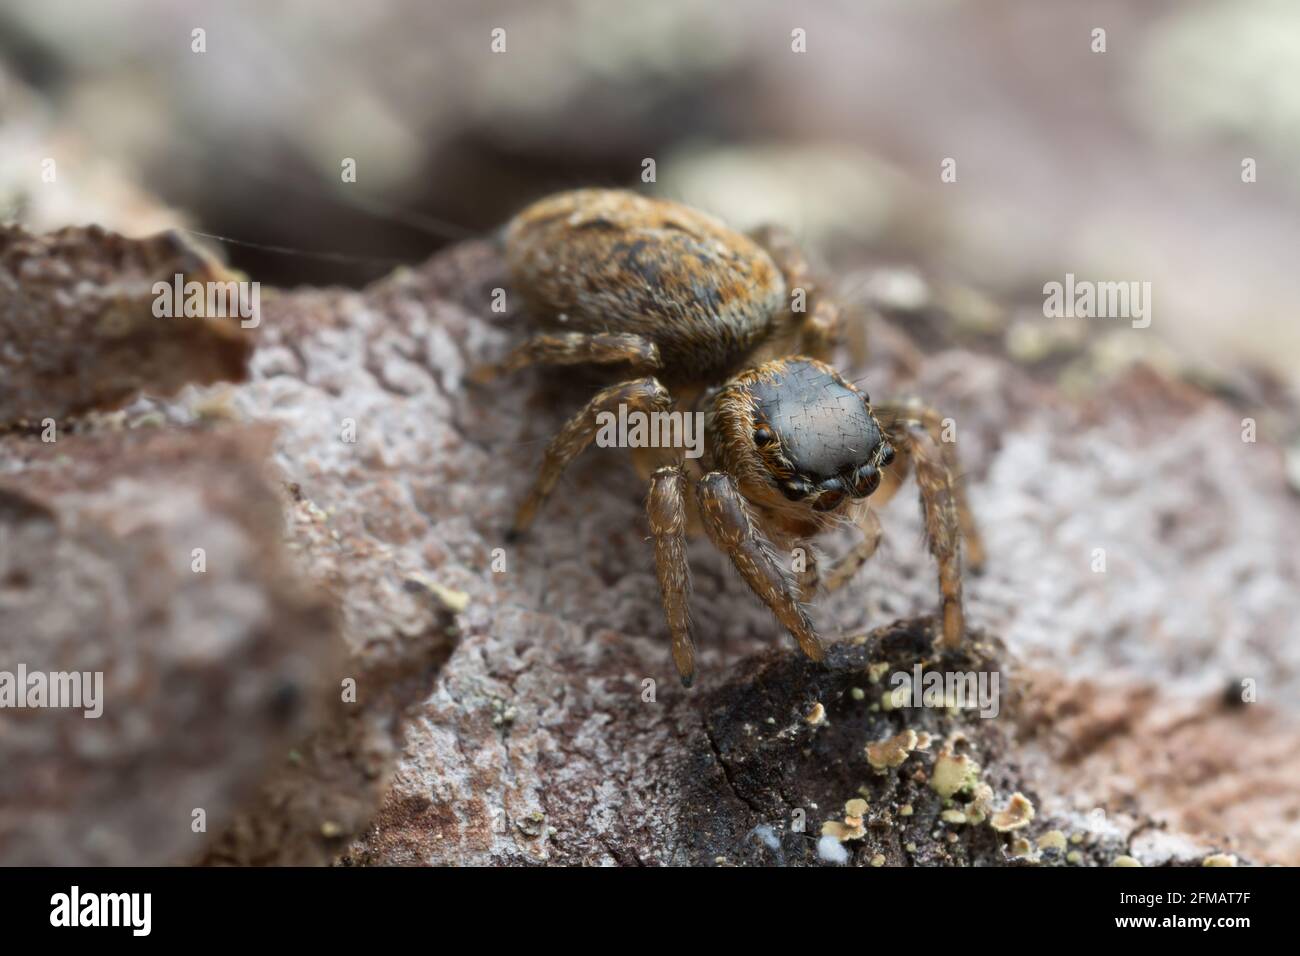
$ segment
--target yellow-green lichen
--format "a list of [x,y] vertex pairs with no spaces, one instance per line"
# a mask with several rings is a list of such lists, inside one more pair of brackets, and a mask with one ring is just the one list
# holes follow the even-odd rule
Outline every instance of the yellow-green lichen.
[[862,839],[865,835],[864,817],[868,811],[868,804],[866,800],[857,798],[846,801],[844,809],[844,817],[842,821],[834,820],[826,821],[822,827],[822,836],[829,836],[841,842]]
[[1007,807],[994,813],[990,820],[990,825],[999,832],[1008,832],[1025,827],[1033,820],[1035,813],[1032,803],[1020,792],[1016,792],[1011,797]]
[[1054,829],[1043,834],[1037,839],[1037,844],[1040,849],[1061,851],[1065,850],[1067,843],[1065,834],[1060,829]]
[[961,791],[973,786],[978,781],[979,765],[967,755],[956,755],[946,749],[940,753],[935,762],[930,781],[931,788],[943,797],[948,798]]
[[408,579],[408,584],[425,590],[440,604],[449,611],[455,614],[461,613],[468,607],[470,600],[470,595],[460,590],[448,587],[432,580],[421,574],[413,574]]
[[869,764],[878,771],[900,766],[916,746],[917,734],[910,728],[885,740],[867,744],[865,749]]
[[1015,837],[1011,842],[1008,852],[1009,856],[1015,859],[1022,859],[1028,862],[1037,863],[1041,858],[1041,850],[1025,837]]

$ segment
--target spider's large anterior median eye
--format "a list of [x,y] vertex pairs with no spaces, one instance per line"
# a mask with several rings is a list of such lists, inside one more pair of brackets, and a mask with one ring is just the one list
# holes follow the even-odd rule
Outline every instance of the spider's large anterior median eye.
[[843,481],[836,477],[820,482],[820,492],[814,504],[814,509],[818,511],[828,511],[838,507],[848,494]]
[[834,509],[843,501],[846,496],[845,492],[841,490],[823,491],[818,497],[814,505],[814,509],[818,511],[828,511]]
[[760,425],[754,431],[753,436],[755,444],[759,446],[764,446],[772,443],[776,438],[768,427]]

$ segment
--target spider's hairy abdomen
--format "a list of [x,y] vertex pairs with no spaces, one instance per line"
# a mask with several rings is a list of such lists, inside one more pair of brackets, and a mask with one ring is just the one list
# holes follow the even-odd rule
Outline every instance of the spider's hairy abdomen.
[[709,379],[727,374],[767,335],[785,303],[786,283],[772,258],[753,241],[703,213],[672,201],[650,199],[625,191],[587,189],[550,196],[523,210],[507,227],[505,255],[514,287],[522,294],[530,311],[573,331],[634,333],[658,345],[667,376],[673,380]]

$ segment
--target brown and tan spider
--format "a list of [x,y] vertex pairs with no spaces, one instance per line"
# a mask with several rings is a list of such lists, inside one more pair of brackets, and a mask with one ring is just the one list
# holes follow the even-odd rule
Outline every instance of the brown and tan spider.
[[[911,468],[917,476],[928,544],[938,566],[943,642],[955,647],[962,639],[962,537],[977,561],[979,544],[956,472],[953,445],[940,439],[941,417],[932,410],[901,404],[877,404],[823,361],[840,330],[840,310],[819,293],[806,261],[783,233],[767,228],[747,238],[691,207],[621,191],[591,189],[555,194],[524,209],[505,229],[505,254],[511,280],[533,317],[552,326],[519,346],[487,375],[537,364],[599,363],[630,369],[628,378],[599,392],[551,441],[535,483],[516,513],[511,535],[525,532],[566,467],[596,436],[601,413],[623,408],[647,414],[683,410],[702,412],[706,435],[702,457],[689,459],[678,450],[637,448],[633,458],[649,486],[647,509],[660,587],[678,672],[688,686],[694,676],[695,646],[689,609],[691,579],[686,554],[686,535],[703,530],[813,660],[823,659],[823,646],[804,606],[817,591],[841,588],[876,551],[882,529],[865,498],[889,499]],[[847,518],[862,530],[860,543],[820,576],[809,540]],[[806,555],[800,572],[791,555]]]

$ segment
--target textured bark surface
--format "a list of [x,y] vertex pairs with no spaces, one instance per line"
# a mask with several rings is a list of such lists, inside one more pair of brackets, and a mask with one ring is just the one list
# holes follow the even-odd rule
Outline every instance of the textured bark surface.
[[160,320],[153,312],[155,282],[221,284],[238,278],[184,244],[174,233],[134,241],[92,226],[33,237],[17,226],[0,226],[0,376],[6,385],[0,392],[0,423],[63,418],[71,414],[123,404],[145,386],[158,395],[172,394],[188,382],[206,383],[241,378],[252,344],[237,319],[206,318],[183,315],[184,301],[177,302],[175,316]]
[[[707,543],[692,542],[700,678],[689,692],[675,680],[642,514],[645,489],[620,451],[593,449],[569,472],[528,538],[509,546],[503,532],[549,438],[589,394],[595,379],[528,373],[488,388],[467,381],[474,365],[498,357],[524,330],[518,312],[492,313],[492,289],[507,285],[494,247],[470,242],[358,293],[310,289],[266,299],[247,383],[147,400],[80,428],[162,426],[164,436],[213,416],[275,425],[271,460],[286,489],[287,539],[298,573],[332,593],[359,699],[355,710],[327,710],[289,760],[276,762],[208,853],[213,861],[397,863],[815,863],[823,824],[841,834],[848,860],[861,864],[1055,862],[1107,864],[1123,853],[1149,863],[1196,862],[1215,849],[1265,860],[1300,860],[1292,822],[1300,809],[1294,705],[1298,665],[1295,537],[1300,521],[1276,448],[1240,442],[1240,414],[1210,395],[1137,368],[1088,401],[1076,401],[1007,360],[932,342],[920,353],[911,341],[929,317],[898,312],[878,326],[865,365],[857,331],[841,362],[879,400],[917,394],[955,418],[972,499],[987,536],[988,572],[967,582],[968,616],[977,638],[954,660],[936,660],[928,639],[937,583],[907,491],[883,515],[887,543],[849,588],[813,608],[832,650],[825,668],[807,662]],[[885,709],[880,697],[889,674],[928,661],[931,666],[1001,672],[1001,712],[995,720],[941,709]],[[946,800],[931,785],[941,752],[979,764],[979,775]],[[919,739],[900,765],[876,772],[864,748],[912,731]],[[2,470],[23,477],[32,436],[0,439]],[[1019,792],[1037,811],[1027,826],[999,832],[992,823]],[[1257,681],[1260,703],[1228,707],[1224,690],[1244,677]],[[235,721],[210,721],[211,733],[249,736]],[[237,778],[238,764],[220,763],[206,773]],[[1095,548],[1106,549],[1106,571],[1094,571]],[[454,651],[446,625],[456,609]],[[849,536],[824,543],[836,554]]]
[[337,632],[328,603],[303,585],[286,560],[278,495],[263,473],[271,430],[254,426],[211,431],[150,429],[63,438],[54,443],[6,439],[0,480],[0,647],[3,670],[103,672],[101,717],[88,718],[78,709],[5,709],[0,745],[0,856],[6,864],[90,864],[161,863],[197,859],[208,839],[192,827],[199,809],[209,830],[224,824],[293,743],[321,718],[322,686],[338,667]]

